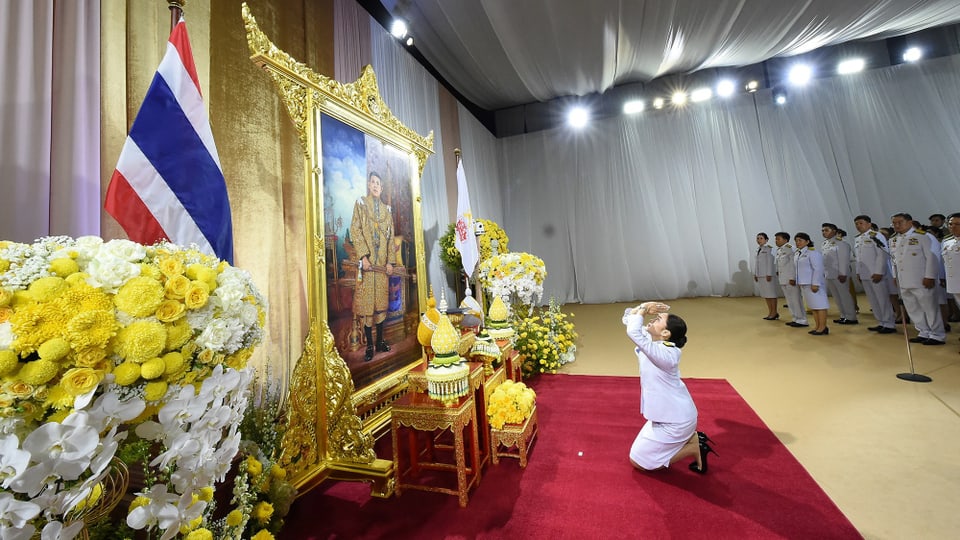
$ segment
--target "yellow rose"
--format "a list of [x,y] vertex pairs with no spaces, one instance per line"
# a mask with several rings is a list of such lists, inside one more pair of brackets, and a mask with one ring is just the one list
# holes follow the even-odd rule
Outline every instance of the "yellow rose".
[[25,399],[31,397],[34,391],[34,386],[21,380],[15,380],[4,386],[4,391],[18,399]]
[[74,396],[78,396],[84,394],[97,387],[97,386],[103,378],[103,373],[89,368],[73,368],[64,373],[61,379],[60,384],[66,392]]
[[155,379],[164,374],[165,368],[165,361],[161,358],[154,358],[141,364],[141,370],[140,375],[145,379],[150,380]]
[[19,358],[13,351],[7,350],[0,350],[0,377],[6,376],[14,372],[19,369]]
[[56,259],[53,259],[50,264],[50,271],[60,277],[66,277],[79,271],[79,266],[73,259],[67,258],[60,258]]
[[187,269],[186,274],[191,280],[202,281],[206,283],[210,286],[210,290],[214,289],[216,286],[217,271],[201,264],[192,264]]
[[215,356],[215,352],[211,349],[205,349],[196,356],[198,361],[204,364],[208,364],[213,361]]
[[144,391],[144,399],[147,401],[158,401],[163,398],[167,391],[168,386],[165,381],[154,381],[146,384]]
[[186,309],[184,304],[177,300],[172,299],[168,299],[163,301],[157,309],[156,316],[161,322],[170,323],[184,316]]
[[234,510],[229,512],[226,518],[226,524],[231,527],[235,527],[241,524],[243,519],[242,513],[238,510]]
[[180,260],[173,257],[164,257],[159,260],[158,265],[161,273],[168,277],[172,277],[180,275],[184,273],[184,267]]
[[169,277],[164,287],[166,298],[180,300],[184,298],[191,285],[191,281],[186,277],[182,275]]
[[187,309],[199,309],[206,305],[209,297],[208,291],[205,287],[192,283],[184,299]]

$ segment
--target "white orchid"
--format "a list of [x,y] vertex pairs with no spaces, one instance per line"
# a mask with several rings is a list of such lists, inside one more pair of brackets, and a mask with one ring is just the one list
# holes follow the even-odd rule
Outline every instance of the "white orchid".
[[0,438],[0,487],[7,489],[13,481],[25,471],[29,464],[31,456],[30,452],[19,449],[19,441],[16,435],[11,434]]
[[19,540],[29,540],[35,531],[35,527],[27,523],[38,516],[42,509],[39,505],[32,502],[16,500],[11,493],[0,492],[0,537],[4,540],[12,539]]
[[60,521],[50,521],[44,527],[41,533],[41,540],[71,540],[77,537],[84,526],[84,521],[76,521],[65,527]]
[[[179,512],[174,503],[181,497],[174,493],[167,493],[167,484],[155,484],[148,492],[141,492],[136,495],[149,499],[148,503],[133,510],[127,516],[127,523],[131,528],[139,530],[156,526],[164,530],[168,530],[172,524],[178,520]],[[177,529],[172,529],[176,533]]]

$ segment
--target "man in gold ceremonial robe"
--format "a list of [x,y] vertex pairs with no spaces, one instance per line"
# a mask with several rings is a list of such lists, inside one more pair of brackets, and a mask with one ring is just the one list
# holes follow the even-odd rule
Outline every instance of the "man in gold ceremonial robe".
[[[383,325],[388,310],[388,292],[389,278],[393,273],[396,256],[393,246],[393,236],[394,224],[390,206],[381,201],[382,181],[378,173],[372,172],[368,174],[367,187],[367,195],[356,201],[350,228],[351,239],[358,257],[358,271],[353,306],[354,315],[362,321],[366,345],[364,361],[369,361],[374,357],[374,350],[384,352],[391,350],[384,338]],[[372,328],[376,325],[376,342],[372,337]]]

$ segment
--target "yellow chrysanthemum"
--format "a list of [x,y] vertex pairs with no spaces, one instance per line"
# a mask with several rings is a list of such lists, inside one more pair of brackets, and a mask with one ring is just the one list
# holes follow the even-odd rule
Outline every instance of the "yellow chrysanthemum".
[[134,362],[127,361],[117,366],[113,371],[116,384],[123,386],[128,386],[136,382],[140,378],[141,370],[141,365]]
[[186,306],[178,300],[170,299],[166,299],[161,303],[156,312],[156,317],[162,322],[172,322],[183,317],[186,312]]
[[248,456],[246,460],[246,467],[247,471],[250,475],[254,477],[259,476],[262,472],[262,463],[252,456]]
[[165,381],[154,381],[146,384],[144,391],[144,399],[147,401],[157,401],[163,398],[167,391],[168,386]]
[[164,293],[163,286],[155,279],[141,275],[131,279],[121,286],[114,298],[114,302],[118,309],[135,317],[145,317],[154,314],[164,299]]
[[261,523],[265,523],[269,521],[273,514],[274,510],[273,505],[265,501],[261,501],[254,507],[252,515]]
[[37,303],[33,295],[28,290],[19,290],[14,292],[14,296],[10,303],[11,306],[17,309]]
[[184,357],[180,352],[174,351],[168,353],[161,357],[164,364],[164,375],[173,375],[183,370],[186,364]]
[[36,301],[41,302],[47,302],[54,299],[67,290],[68,286],[62,277],[49,276],[36,279],[31,283],[27,289]]
[[[205,528],[200,528],[190,532],[186,535],[185,540],[213,540],[213,535],[211,531]],[[202,516],[196,519],[202,521]],[[193,522],[190,523],[193,525]]]
[[209,298],[208,290],[203,285],[199,285],[195,283],[191,283],[191,286],[184,298],[184,303],[188,309],[199,309],[206,305]]
[[103,491],[102,484],[98,483],[92,488],[91,492],[87,497],[83,499],[74,507],[74,511],[78,511],[93,505],[101,498]]
[[243,514],[238,510],[231,510],[226,517],[226,524],[231,527],[235,527],[239,526],[242,522],[243,518]]
[[65,308],[70,312],[77,312],[99,310],[107,310],[112,312],[114,308],[112,298],[102,290],[92,286],[81,280],[71,282],[70,277],[66,280],[70,285],[69,289],[58,299],[58,304]]
[[46,421],[49,422],[53,422],[62,423],[66,418],[68,416],[74,412],[73,408],[69,406],[65,406],[65,407],[55,411],[54,413],[47,416]]
[[167,337],[165,345],[165,350],[174,350],[183,347],[193,335],[193,331],[186,318],[181,318],[171,323],[165,323],[164,325],[167,331]]
[[208,502],[212,500],[215,492],[215,489],[211,486],[206,486],[201,488],[199,494],[199,500]]
[[9,305],[13,298],[14,294],[13,292],[2,287],[0,287],[0,306],[5,306]]
[[66,314],[53,303],[36,303],[18,307],[11,318],[12,329],[17,338],[14,343],[13,348],[23,353],[31,353],[36,351],[39,346],[50,339],[59,335],[66,322]]
[[183,274],[185,269],[181,261],[175,257],[167,256],[165,257],[161,257],[158,262],[158,266],[162,274],[168,277],[171,277]]
[[282,480],[286,478],[286,470],[274,463],[270,470],[270,476],[275,479]]
[[191,285],[190,279],[182,275],[177,275],[169,278],[166,282],[164,288],[166,298],[180,300],[185,297]]
[[75,349],[98,348],[104,348],[117,333],[120,326],[112,310],[97,309],[95,310],[79,312],[68,321],[65,328],[64,337]]
[[123,328],[117,334],[114,350],[121,358],[140,363],[159,356],[162,352],[166,343],[167,331],[162,323],[150,321],[136,321]]
[[17,377],[27,384],[34,385],[39,385],[47,383],[57,375],[59,371],[59,366],[57,363],[41,359],[23,365],[17,375]]
[[13,373],[19,369],[19,358],[12,350],[0,350],[0,377],[3,377]]
[[162,277],[162,274],[159,268],[152,264],[140,263],[140,276],[147,277],[155,280],[160,281]]
[[[181,534],[185,535],[185,538],[190,539],[194,538],[212,540],[212,534],[205,535],[201,532],[198,537],[194,535],[195,529],[201,525],[203,521],[203,516],[201,515],[187,523],[180,526],[179,530]],[[202,531],[206,531],[206,529],[201,529]]]
[[148,505],[151,501],[147,497],[141,496],[137,496],[131,503],[128,509],[128,513],[129,513],[138,508]]
[[274,540],[274,536],[266,529],[262,529],[256,533],[250,540]]
[[245,349],[241,349],[234,353],[226,357],[225,364],[229,367],[234,369],[241,370],[246,367],[247,362],[253,353],[252,347]]
[[44,407],[51,407],[59,410],[73,405],[75,396],[72,395],[59,384],[58,384],[48,388],[48,392],[44,403]]
[[72,258],[58,258],[52,260],[50,264],[50,271],[60,277],[64,278],[79,271],[79,265]]
[[43,343],[38,349],[38,354],[41,359],[52,361],[58,361],[64,358],[70,351],[70,344],[64,339],[60,337],[55,337]]
[[165,366],[163,359],[159,358],[154,358],[141,364],[141,375],[144,379],[151,380],[155,379],[164,374]]

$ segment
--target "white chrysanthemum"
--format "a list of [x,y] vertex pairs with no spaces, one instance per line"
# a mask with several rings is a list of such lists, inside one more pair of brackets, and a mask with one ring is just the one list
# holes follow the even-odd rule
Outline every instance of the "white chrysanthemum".
[[193,330],[199,331],[207,327],[213,319],[215,313],[219,308],[219,300],[215,297],[211,297],[207,304],[202,308],[195,310],[187,310],[186,317],[188,323]]
[[128,240],[120,239],[116,239],[105,243],[101,247],[99,251],[99,256],[110,256],[118,258],[127,262],[133,263],[142,261],[146,255],[146,248],[142,245]]
[[234,319],[213,319],[206,327],[196,339],[196,343],[202,348],[210,349],[219,352],[224,351],[231,353],[238,349],[242,339],[243,329],[238,321]]
[[96,257],[89,262],[86,270],[90,276],[86,282],[92,286],[101,288],[108,292],[114,293],[128,280],[139,275],[141,271],[140,266],[101,251]]

